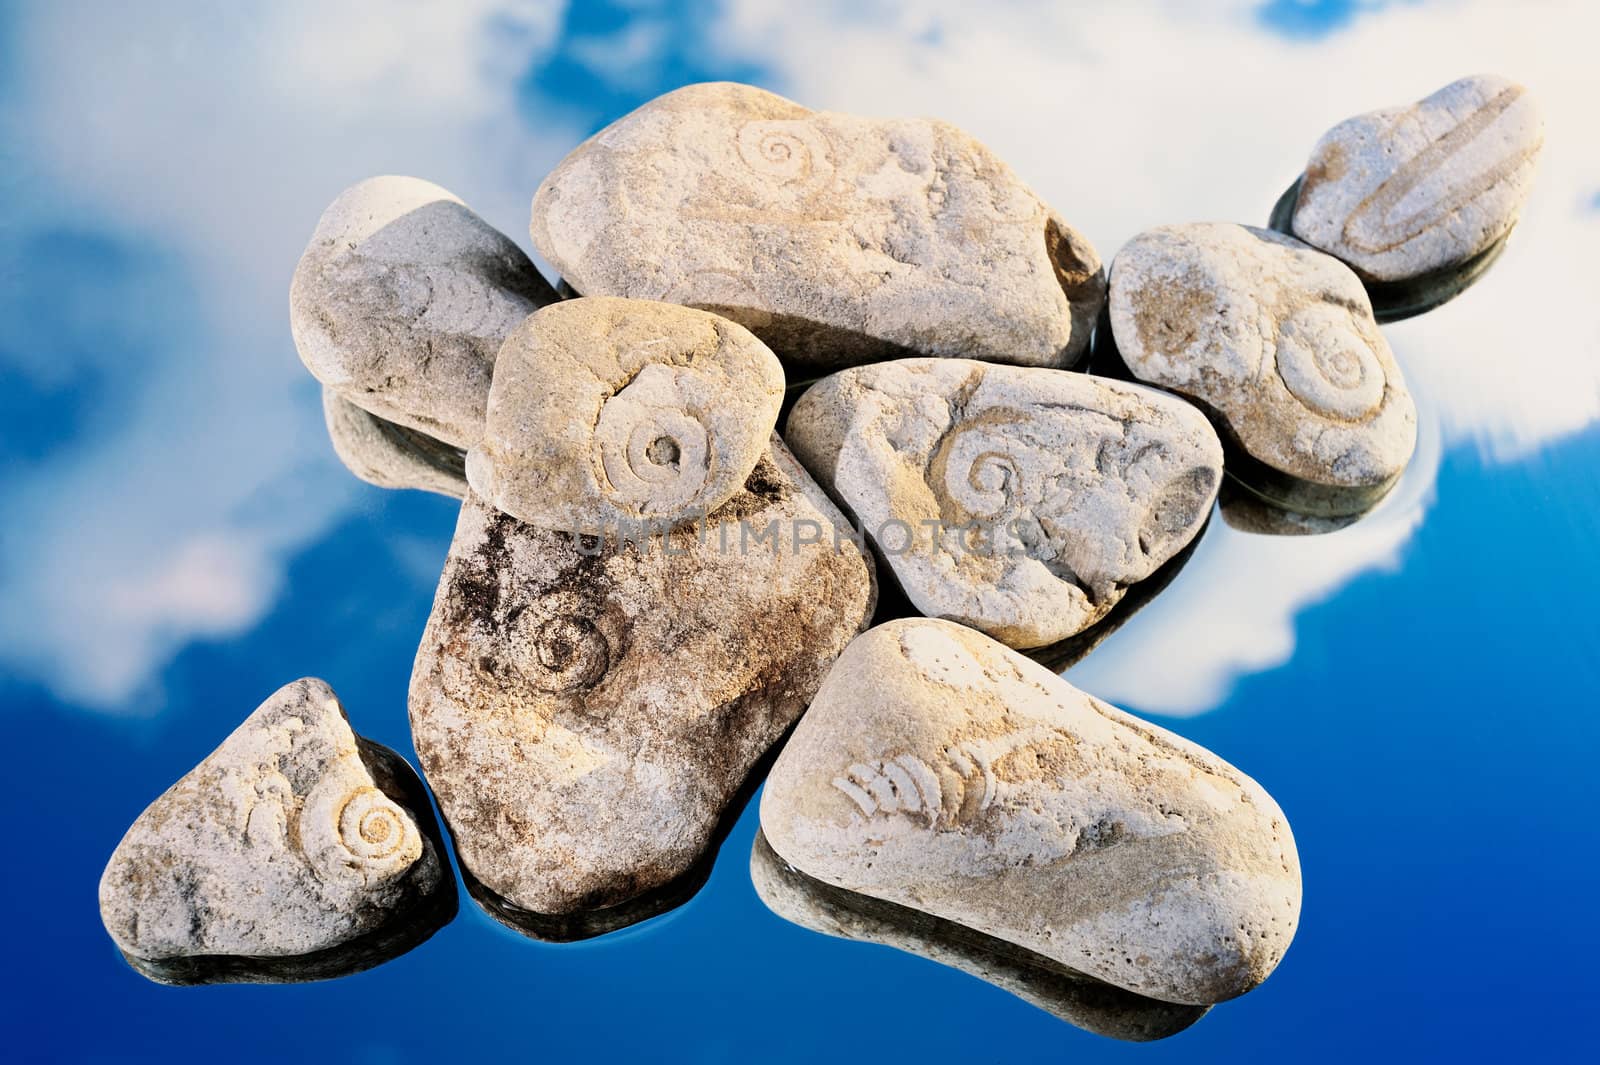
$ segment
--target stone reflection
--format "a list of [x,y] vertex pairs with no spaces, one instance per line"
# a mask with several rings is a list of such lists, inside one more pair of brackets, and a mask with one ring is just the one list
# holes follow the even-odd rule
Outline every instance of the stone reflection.
[[751,856],[751,874],[759,897],[775,914],[791,922],[826,935],[890,946],[959,970],[991,984],[1083,1030],[1114,1039],[1139,1042],[1162,1039],[1188,1028],[1207,1012],[1210,1007],[1176,1004],[1150,999],[1089,977],[1041,956],[969,928],[904,907],[837,888],[805,875],[778,856],[758,829]]
[[425,490],[458,499],[464,498],[467,488],[464,469],[465,451],[430,436],[370,413],[325,386],[322,396],[326,424],[335,453],[348,470],[361,480],[382,488]]

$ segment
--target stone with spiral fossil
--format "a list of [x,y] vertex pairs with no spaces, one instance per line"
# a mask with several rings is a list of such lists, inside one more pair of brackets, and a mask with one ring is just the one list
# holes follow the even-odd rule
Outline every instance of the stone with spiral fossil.
[[1529,192],[1544,139],[1543,119],[1535,98],[1522,86],[1495,75],[1477,75],[1455,81],[1416,103],[1377,110],[1342,121],[1321,137],[1274,225],[1349,264],[1370,286],[1375,304],[1400,295],[1399,287],[1455,270],[1495,252],[1515,224]]
[[1257,783],[1210,752],[1082,693],[1047,669],[969,628],[935,619],[903,619],[875,627],[854,640],[839,657],[768,776],[760,806],[761,831],[779,859],[821,884],[929,914],[1147,998],[1202,1006],[1241,995],[1264,981],[1285,954],[1297,926],[1302,896],[1295,843],[1282,810]]
[[902,355],[954,356],[1025,365],[1065,366],[1082,356],[1104,297],[1104,275],[1097,252],[987,148],[949,123],[920,119],[879,120],[809,109],[753,86],[716,82],[677,89],[622,117],[573,151],[542,183],[532,203],[531,233],[535,247],[580,293],[673,301],[714,311],[749,327],[781,357],[808,374]]
[[812,386],[797,402],[786,423],[785,437],[807,468],[848,507],[880,549],[885,563],[918,612],[968,624],[1016,648],[1038,648],[1071,637],[1106,617],[1132,586],[1149,578],[1197,537],[1208,516],[1222,476],[1222,447],[1204,416],[1188,404],[1155,389],[1048,369],[1001,366],[961,359],[907,359],[842,370]]
[[733,497],[701,523],[681,524],[639,543],[579,536],[522,522],[471,493],[464,503],[409,688],[413,738],[424,771],[448,823],[473,897],[502,922],[544,939],[582,938],[660,912],[692,892],[752,767],[800,715],[835,656],[868,621],[876,598],[871,564],[844,517],[777,439],[769,435],[765,452]]
[[454,913],[455,889],[421,783],[399,756],[354,734],[336,697],[324,682],[308,678],[286,685],[255,710],[221,745],[149,806],[131,825],[103,871],[99,893],[102,922],[134,967],[155,979],[172,983],[253,981],[274,982],[334,976],[375,964],[420,942]]
[[775,356],[745,328],[708,312],[661,302],[589,296],[556,303],[530,316],[510,335],[500,353],[489,397],[483,438],[466,456],[466,477],[478,496],[518,519],[546,529],[601,534],[646,522],[674,523],[714,511],[740,490],[766,449],[783,399],[784,374]]
[[1227,472],[1264,499],[1310,515],[1336,517],[1365,511],[1392,487],[1409,460],[1416,443],[1416,409],[1397,362],[1378,327],[1361,281],[1343,263],[1293,238],[1228,222],[1161,226],[1138,235],[1119,252],[1112,264],[1108,327],[1096,338],[1095,371],[1127,375],[1194,400],[1211,414],[1228,449]]
[[461,450],[480,436],[495,358],[504,339],[529,313],[556,299],[555,292],[514,242],[490,226],[447,190],[416,178],[389,176],[368,179],[346,190],[324,212],[296,268],[290,290],[290,323],[300,358],[315,377],[346,400],[384,420]]

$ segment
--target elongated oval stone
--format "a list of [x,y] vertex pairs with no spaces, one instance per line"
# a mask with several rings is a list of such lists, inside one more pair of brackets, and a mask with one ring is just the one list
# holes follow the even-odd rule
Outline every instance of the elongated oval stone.
[[1300,184],[1292,221],[1292,234],[1347,263],[1365,279],[1382,282],[1403,281],[1461,264],[1491,247],[1511,230],[1528,195],[1544,139],[1543,122],[1537,103],[1524,87],[1492,74],[1460,79],[1413,104],[1382,109],[1350,118],[1330,129],[1314,147]]
[[[835,657],[869,619],[875,598],[870,560],[855,543],[844,519],[776,439],[742,490],[703,525],[680,527],[639,549],[607,540],[596,543],[522,523],[468,495],[410,681],[414,744],[469,875],[493,896],[494,913],[540,935],[541,918],[629,906],[690,873],[711,844],[719,822],[752,767],[802,712]],[[572,921],[558,937],[587,934]]]
[[915,607],[924,614],[963,622],[1017,648],[1034,648],[1063,640],[1105,617],[1131,585],[1150,576],[1195,537],[1207,519],[1221,479],[1222,447],[1205,417],[1187,403],[1153,389],[1056,370],[999,366],[969,360],[909,359],[844,370],[813,385],[792,409],[784,433],[799,459],[856,516]]
[[556,303],[528,317],[501,348],[489,397],[484,437],[467,457],[466,476],[479,496],[520,520],[548,529],[600,533],[640,520],[677,520],[714,511],[740,490],[768,447],[784,394],[784,373],[773,353],[742,326],[705,311],[659,302],[588,296]]
[[1104,297],[1104,275],[1096,251],[982,145],[952,125],[925,119],[878,120],[812,110],[748,85],[717,83],[687,86],[656,99],[607,127],[575,150],[548,176],[534,197],[531,230],[534,246],[578,292],[683,303],[712,310],[744,325],[796,366],[823,369],[905,355],[962,356],[1025,365],[1066,365],[1082,354]]
[[354,735],[334,694],[323,681],[308,678],[286,685],[257,708],[221,745],[147,808],[128,830],[105,868],[98,890],[102,920],[117,945],[137,968],[164,982],[268,981],[337,975],[381,961],[423,939],[455,913],[455,890],[419,780],[397,754]]
[[1176,1003],[1208,1004],[1240,995],[1261,983],[1277,964],[1294,934],[1302,898],[1298,860],[1285,815],[1257,783],[1202,748],[1095,700],[1037,664],[968,628],[933,619],[905,619],[875,627],[852,642],[836,663],[768,776],[760,808],[761,829],[775,852],[801,872],[828,884],[930,913],[1018,946],[1138,994]]
[[1278,233],[1224,222],[1161,226],[1138,235],[1118,253],[1112,267],[1108,314],[1119,359],[1136,379],[1172,390],[1206,407],[1226,441],[1238,448],[1242,479],[1295,482],[1265,486],[1306,513],[1348,514],[1367,508],[1392,485],[1409,460],[1416,442],[1416,408],[1359,279],[1338,260]]
[[409,177],[376,177],[348,188],[324,213],[295,271],[290,294],[291,327],[300,357],[312,374],[347,400],[380,417],[463,449],[480,436],[496,353],[507,335],[531,312],[556,299],[553,290],[515,243],[488,225],[452,194],[432,183]]
[[341,462],[359,479],[379,487],[395,489],[420,489],[460,499],[468,489],[464,471],[465,456],[461,451],[418,431],[389,422],[349,402],[332,389],[323,387],[323,403],[325,420],[333,447]]
[[968,928],[910,908],[836,888],[806,875],[775,854],[758,828],[749,866],[756,893],[770,910],[786,920],[825,935],[888,946],[955,968],[1004,990],[1077,1027],[1110,1038],[1139,1042],[1162,1039],[1188,1028],[1207,1012],[1210,1007],[1169,1003],[1141,996],[1085,975],[1042,956]]

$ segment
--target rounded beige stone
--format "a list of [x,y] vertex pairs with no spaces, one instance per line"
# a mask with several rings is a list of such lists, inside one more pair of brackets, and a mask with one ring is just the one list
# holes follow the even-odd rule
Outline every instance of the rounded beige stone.
[[478,495],[507,513],[538,527],[562,531],[609,532],[630,521],[675,521],[708,514],[737,494],[766,450],[783,400],[784,374],[775,356],[745,328],[707,312],[660,302],[586,296],[551,305],[526,319],[508,338],[498,357],[483,437],[467,456],[466,477]]
[[1132,376],[1196,400],[1212,413],[1223,434],[1251,458],[1299,481],[1341,489],[1379,489],[1395,480],[1408,462],[1416,443],[1416,408],[1359,278],[1337,260],[1288,236],[1230,223],[1197,223],[1159,227],[1139,234],[1120,251],[1112,264],[1109,312],[1116,347]]
[[828,884],[920,910],[990,935],[1149,998],[1204,1005],[1232,998],[1260,984],[1280,961],[1295,931],[1301,903],[1300,868],[1288,823],[1275,802],[1256,782],[1204,749],[1088,696],[1037,664],[969,628],[934,619],[905,619],[875,627],[853,641],[837,660],[766,781],[760,808],[761,829],[775,852],[803,873]]
[[1206,418],[1189,404],[1155,389],[1059,370],[1003,366],[958,359],[908,359],[843,370],[813,385],[791,410],[784,432],[799,459],[848,509],[879,548],[881,557],[919,613],[963,622],[1017,648],[1035,648],[1066,639],[1105,617],[1133,585],[1147,578],[1195,538],[1208,517],[1222,477],[1222,446]]
[[1345,262],[1366,279],[1379,282],[1405,281],[1459,264],[1488,249],[1511,230],[1528,195],[1544,140],[1543,118],[1535,99],[1524,87],[1499,76],[1479,75],[1460,79],[1412,105],[1386,108],[1350,118],[1330,129],[1313,148],[1300,185],[1291,225],[1295,236]]
[[701,307],[739,321],[797,367],[819,370],[907,355],[960,356],[1027,365],[1066,365],[1083,353],[1104,299],[1104,274],[1095,250],[983,145],[948,123],[923,119],[878,120],[809,109],[749,85],[714,83],[687,86],[659,97],[602,130],[571,153],[542,183],[533,201],[531,232],[535,247],[579,293],[655,299]]
[[529,314],[557,297],[517,244],[491,227],[442,187],[415,178],[387,176],[368,179],[344,191],[323,214],[294,274],[290,295],[290,324],[301,359],[315,377],[350,402],[382,418],[464,449],[480,436],[495,357],[504,338]]

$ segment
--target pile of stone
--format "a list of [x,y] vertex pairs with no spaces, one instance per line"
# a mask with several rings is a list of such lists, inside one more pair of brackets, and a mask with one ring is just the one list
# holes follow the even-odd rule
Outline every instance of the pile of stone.
[[[1302,532],[1354,520],[1393,487],[1415,447],[1416,408],[1377,322],[1437,306],[1483,273],[1515,222],[1541,140],[1537,114],[1521,88],[1486,76],[1458,82],[1414,106],[1353,118],[1325,136],[1266,230],[1221,223],[1164,226],[1136,236],[1110,264],[980,143],[946,123],[822,114],[745,85],[694,85],[655,100],[592,137],[551,172],[533,199],[533,245],[562,275],[554,289],[516,246],[442,188],[411,178],[374,178],[343,193],[322,217],[292,282],[291,321],[302,360],[320,381],[336,453],[363,480],[461,497],[460,516],[410,682],[411,735],[472,897],[503,923],[546,940],[595,936],[666,910],[697,890],[730,822],[765,775],[751,876],[774,912],[832,935],[885,942],[970,971],[1091,1030],[1131,1040],[1166,1036],[1267,978],[1294,937],[1302,891],[1288,820],[1260,785],[1213,754],[1073,688],[1055,673],[1165,584],[1194,547],[1225,484]],[[141,971],[174,982],[313,978],[358,968],[419,943],[454,912],[455,891],[421,785],[399,757],[354,735],[327,686],[307,679],[282,690],[135,822],[104,873],[100,905],[116,943]]]

